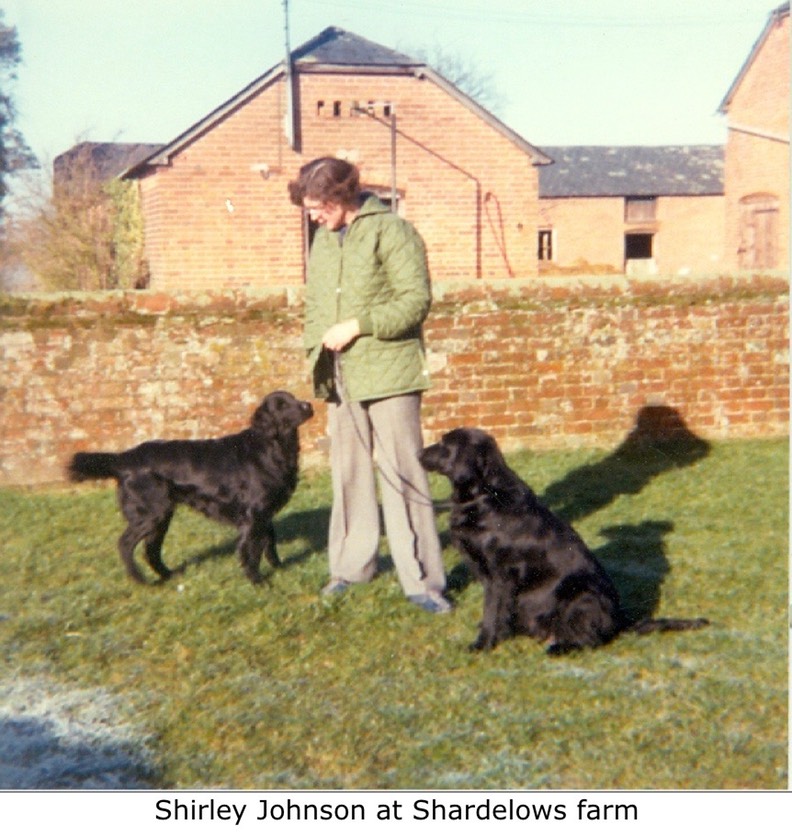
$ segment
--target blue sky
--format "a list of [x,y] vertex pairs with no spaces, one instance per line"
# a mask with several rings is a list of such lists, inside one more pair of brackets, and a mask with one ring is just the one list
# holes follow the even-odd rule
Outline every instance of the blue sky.
[[[436,44],[470,59],[482,72],[491,76],[504,103],[497,115],[535,145],[722,143],[726,128],[716,110],[778,0],[544,0],[289,0],[290,42],[293,49],[331,24],[404,52]],[[281,60],[285,49],[283,0],[0,0],[6,25],[17,25],[24,58],[13,93],[19,110],[18,126],[36,154],[46,163],[78,141],[167,142]]]

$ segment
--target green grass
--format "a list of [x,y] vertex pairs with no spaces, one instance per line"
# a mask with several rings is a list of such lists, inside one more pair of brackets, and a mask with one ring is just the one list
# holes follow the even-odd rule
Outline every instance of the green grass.
[[[712,626],[698,632],[620,637],[608,647],[553,659],[528,638],[508,641],[488,655],[467,652],[481,612],[481,588],[469,582],[451,546],[444,551],[456,609],[447,616],[429,616],[406,602],[388,565],[375,581],[328,603],[317,595],[326,578],[324,547],[330,492],[327,473],[309,473],[277,523],[285,567],[258,589],[246,582],[233,556],[233,531],[180,510],[165,545],[165,562],[189,561],[185,572],[167,584],[138,587],[126,579],[114,546],[122,525],[111,489],[103,488],[43,492],[1,491],[3,527],[0,642],[3,676],[45,677],[73,687],[110,690],[123,708],[119,720],[137,725],[152,751],[151,779],[160,787],[456,789],[473,788],[772,788],[787,787],[787,444],[782,440],[716,444],[707,455],[674,461],[662,450],[625,458],[590,450],[511,456],[511,464],[556,508],[571,520],[609,569],[634,614],[707,616]],[[438,500],[448,496],[448,485],[437,478],[432,487]],[[441,534],[447,543],[447,513],[438,512]]]

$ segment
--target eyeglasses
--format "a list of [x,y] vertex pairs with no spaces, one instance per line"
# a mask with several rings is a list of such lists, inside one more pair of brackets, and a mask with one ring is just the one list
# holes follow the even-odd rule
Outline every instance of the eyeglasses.
[[315,213],[327,211],[330,205],[325,201],[316,201],[309,199],[303,199],[303,207],[306,212],[311,213]]

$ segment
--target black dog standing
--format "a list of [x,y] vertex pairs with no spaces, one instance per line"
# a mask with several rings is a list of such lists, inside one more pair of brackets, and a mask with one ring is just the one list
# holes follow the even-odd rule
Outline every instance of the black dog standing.
[[440,442],[423,449],[419,460],[426,469],[446,476],[453,486],[450,530],[452,541],[484,588],[484,612],[478,636],[470,649],[487,650],[514,634],[525,634],[546,643],[550,654],[561,654],[573,650],[604,645],[625,629],[643,633],[658,631],[694,629],[706,625],[706,619],[647,619],[629,625],[621,608],[617,591],[604,569],[574,529],[541,504],[532,490],[508,467],[493,438],[481,430],[460,428],[447,433]]
[[273,518],[292,496],[298,481],[299,438],[298,427],[314,414],[310,403],[297,400],[291,393],[278,391],[268,395],[254,412],[249,428],[237,434],[214,439],[150,441],[120,453],[76,453],[68,468],[71,481],[112,478],[117,481],[120,508],[128,524],[118,543],[119,551],[128,575],[137,582],[145,583],[145,578],[134,561],[135,547],[144,540],[147,563],[164,580],[173,574],[161,559],[161,548],[177,504],[186,504],[210,518],[236,526],[240,534],[237,550],[245,574],[254,583],[261,582],[260,562],[263,553],[272,566],[279,566]]

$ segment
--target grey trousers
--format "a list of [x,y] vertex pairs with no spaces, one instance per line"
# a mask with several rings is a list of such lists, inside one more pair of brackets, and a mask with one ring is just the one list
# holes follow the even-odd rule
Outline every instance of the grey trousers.
[[377,480],[379,484],[385,528],[395,569],[404,593],[409,596],[444,591],[445,574],[426,473],[417,459],[423,445],[420,424],[420,394],[415,393],[375,401],[330,403],[329,410],[333,498],[328,545],[330,576],[352,582],[367,582],[374,576],[380,536],[380,521],[377,497]]

